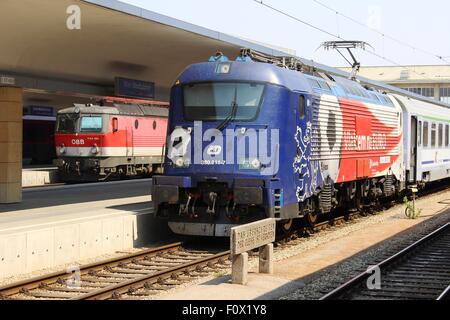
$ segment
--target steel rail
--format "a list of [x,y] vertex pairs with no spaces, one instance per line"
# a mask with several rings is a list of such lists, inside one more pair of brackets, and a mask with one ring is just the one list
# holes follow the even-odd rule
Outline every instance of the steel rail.
[[444,300],[448,299],[450,296],[450,284],[436,300],[438,301],[443,300]]
[[[446,232],[450,229],[450,223],[448,223],[424,237],[397,253],[374,266],[371,269],[378,267],[380,269],[388,266],[398,261],[415,250],[422,245],[425,244]],[[336,299],[344,294],[348,292],[371,276],[371,273],[365,271],[322,297],[318,300],[331,300]],[[445,291],[448,293],[449,288]]]

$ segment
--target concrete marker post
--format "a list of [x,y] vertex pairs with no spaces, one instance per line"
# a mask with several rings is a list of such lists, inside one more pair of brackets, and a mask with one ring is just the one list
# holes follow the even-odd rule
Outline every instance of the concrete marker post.
[[246,285],[248,282],[248,254],[249,253],[245,252],[240,254],[232,256],[232,283],[235,284]]
[[274,248],[273,243],[271,243],[259,248],[259,272],[265,274],[273,274],[274,270],[273,256]]
[[276,224],[275,219],[267,219],[235,227],[231,229],[230,240],[230,247],[232,263],[232,283],[235,284],[245,285],[248,281],[248,252],[259,247],[260,259],[259,269],[261,273],[269,274],[273,274],[273,242],[275,241],[276,229]]

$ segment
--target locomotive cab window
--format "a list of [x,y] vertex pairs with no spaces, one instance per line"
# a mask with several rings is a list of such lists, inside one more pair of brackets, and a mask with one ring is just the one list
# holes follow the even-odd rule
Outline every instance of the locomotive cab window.
[[63,115],[58,115],[57,122],[56,131],[60,133],[75,133],[77,124],[78,115],[76,114],[61,114]]
[[183,88],[184,98],[184,120],[191,121],[201,120],[206,121],[221,121],[231,117],[235,120],[240,121],[250,121],[255,119],[262,103],[265,85],[258,83],[248,83],[216,82],[211,83],[200,83],[187,85]]
[[305,118],[306,102],[305,96],[301,95],[299,97],[299,103],[298,107],[299,117],[300,119],[304,119]]
[[81,118],[80,127],[80,132],[84,132],[95,133],[102,132],[103,126],[102,116],[84,116]]

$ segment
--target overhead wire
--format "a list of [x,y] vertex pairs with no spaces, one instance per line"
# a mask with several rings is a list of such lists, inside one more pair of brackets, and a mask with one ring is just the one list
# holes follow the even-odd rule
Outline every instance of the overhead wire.
[[[324,29],[304,20],[282,10],[272,6],[268,4],[261,0],[251,0],[284,16],[301,23],[311,28],[328,35],[333,37],[338,40],[345,41],[345,39],[338,34],[334,34],[334,33]],[[417,72],[409,66],[404,65],[400,64],[389,58],[384,55],[377,54],[375,51],[367,50],[369,49],[364,49],[364,51],[371,55],[372,55],[387,62],[402,68],[407,69],[411,71],[419,76],[428,80],[435,80]]]
[[445,63],[446,64],[450,65],[450,62],[446,59],[450,57],[446,57],[429,51],[410,44],[404,41],[390,35],[375,28],[373,28],[366,24],[341,12],[318,0],[311,0],[321,6],[333,12],[337,15],[339,15],[348,20],[354,23],[381,35],[384,38],[386,38],[396,43],[409,48],[416,51],[424,53],[424,54],[432,56]]

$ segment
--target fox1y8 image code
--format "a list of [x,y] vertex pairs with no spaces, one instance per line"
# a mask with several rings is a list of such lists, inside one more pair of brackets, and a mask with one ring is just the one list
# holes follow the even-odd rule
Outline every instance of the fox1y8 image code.
[[267,315],[267,305],[240,305],[234,304],[230,305],[226,305],[226,308],[222,308],[215,306],[195,306],[189,303],[189,306],[184,306],[182,310],[182,315],[192,315],[209,316],[211,319],[220,314],[224,315]]

